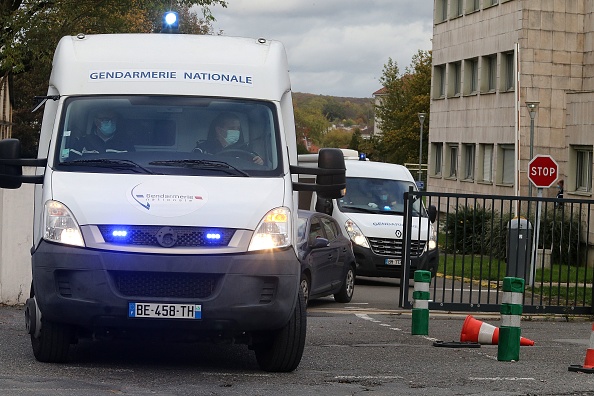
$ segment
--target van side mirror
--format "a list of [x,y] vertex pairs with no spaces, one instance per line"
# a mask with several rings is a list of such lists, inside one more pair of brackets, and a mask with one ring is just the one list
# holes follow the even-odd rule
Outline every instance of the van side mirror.
[[21,188],[22,182],[19,180],[22,176],[22,166],[12,164],[10,160],[20,159],[20,141],[17,139],[4,139],[0,141],[0,188],[13,189]]
[[332,200],[323,198],[317,197],[315,208],[315,211],[321,213],[327,214],[327,215],[331,216],[333,211],[333,207]]
[[23,158],[20,157],[20,151],[21,145],[19,139],[4,139],[0,141],[0,188],[11,189],[16,189],[21,187],[22,183],[26,183],[43,184],[44,175],[23,175],[23,166],[44,167],[47,165],[47,159]]
[[335,188],[329,190],[325,189],[319,189],[317,193],[319,197],[327,199],[343,198],[346,187],[346,170],[343,153],[340,149],[332,148],[322,148],[318,154],[318,168],[323,169],[329,169],[342,170],[342,172],[328,175],[317,175],[316,184],[320,186],[331,186]]
[[437,210],[435,206],[434,205],[430,205],[427,210],[428,212],[428,216],[431,223],[434,223],[436,219],[437,215]]
[[319,150],[317,167],[301,166],[290,165],[290,172],[295,174],[316,175],[316,183],[293,182],[293,187],[294,191],[313,191],[317,192],[318,197],[329,200],[343,197],[346,191],[346,170],[343,153],[340,149],[332,148],[326,148]]

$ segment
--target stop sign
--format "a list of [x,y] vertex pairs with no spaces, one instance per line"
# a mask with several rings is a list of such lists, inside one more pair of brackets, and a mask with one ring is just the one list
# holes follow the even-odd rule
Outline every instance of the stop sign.
[[528,163],[528,178],[537,188],[547,188],[553,185],[553,183],[558,179],[558,165],[552,157],[548,155],[537,155]]

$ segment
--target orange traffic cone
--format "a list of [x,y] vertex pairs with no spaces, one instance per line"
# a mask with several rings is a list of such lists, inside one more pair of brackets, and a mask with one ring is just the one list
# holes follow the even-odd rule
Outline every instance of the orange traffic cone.
[[[460,342],[477,342],[481,344],[494,345],[498,345],[499,335],[499,328],[478,320],[470,315],[468,315],[463,325],[460,337]],[[530,346],[534,345],[534,341],[521,336],[520,341],[520,346]]]
[[592,326],[592,330],[589,343],[589,347],[586,352],[586,355],[584,365],[581,366],[577,365],[573,365],[569,366],[568,370],[571,371],[590,373],[594,373],[594,323]]

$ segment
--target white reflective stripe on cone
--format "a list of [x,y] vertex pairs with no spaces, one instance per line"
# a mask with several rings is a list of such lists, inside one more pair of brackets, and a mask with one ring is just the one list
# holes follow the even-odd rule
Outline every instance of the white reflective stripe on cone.
[[415,291],[428,292],[430,288],[430,284],[426,282],[415,282],[414,285],[414,289]]
[[413,303],[413,308],[420,309],[428,309],[428,300],[414,300]]
[[478,338],[478,342],[481,344],[492,344],[493,342],[493,337],[496,327],[487,323],[482,322],[479,332]]

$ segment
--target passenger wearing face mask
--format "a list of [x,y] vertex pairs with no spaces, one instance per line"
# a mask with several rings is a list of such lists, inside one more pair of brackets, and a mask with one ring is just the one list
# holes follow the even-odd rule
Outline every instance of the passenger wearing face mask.
[[236,156],[244,158],[250,158],[255,163],[259,165],[263,165],[263,159],[256,153],[250,150],[243,138],[241,131],[241,124],[239,118],[233,113],[226,112],[218,115],[211,124],[208,136],[206,141],[198,142],[195,151],[211,154],[224,154],[228,152],[230,156]]
[[100,111],[95,117],[93,128],[91,133],[81,137],[75,141],[70,151],[80,155],[94,153],[92,154],[105,153],[122,153],[134,151],[134,146],[126,136],[117,129],[118,125],[118,118],[116,113],[110,110]]

